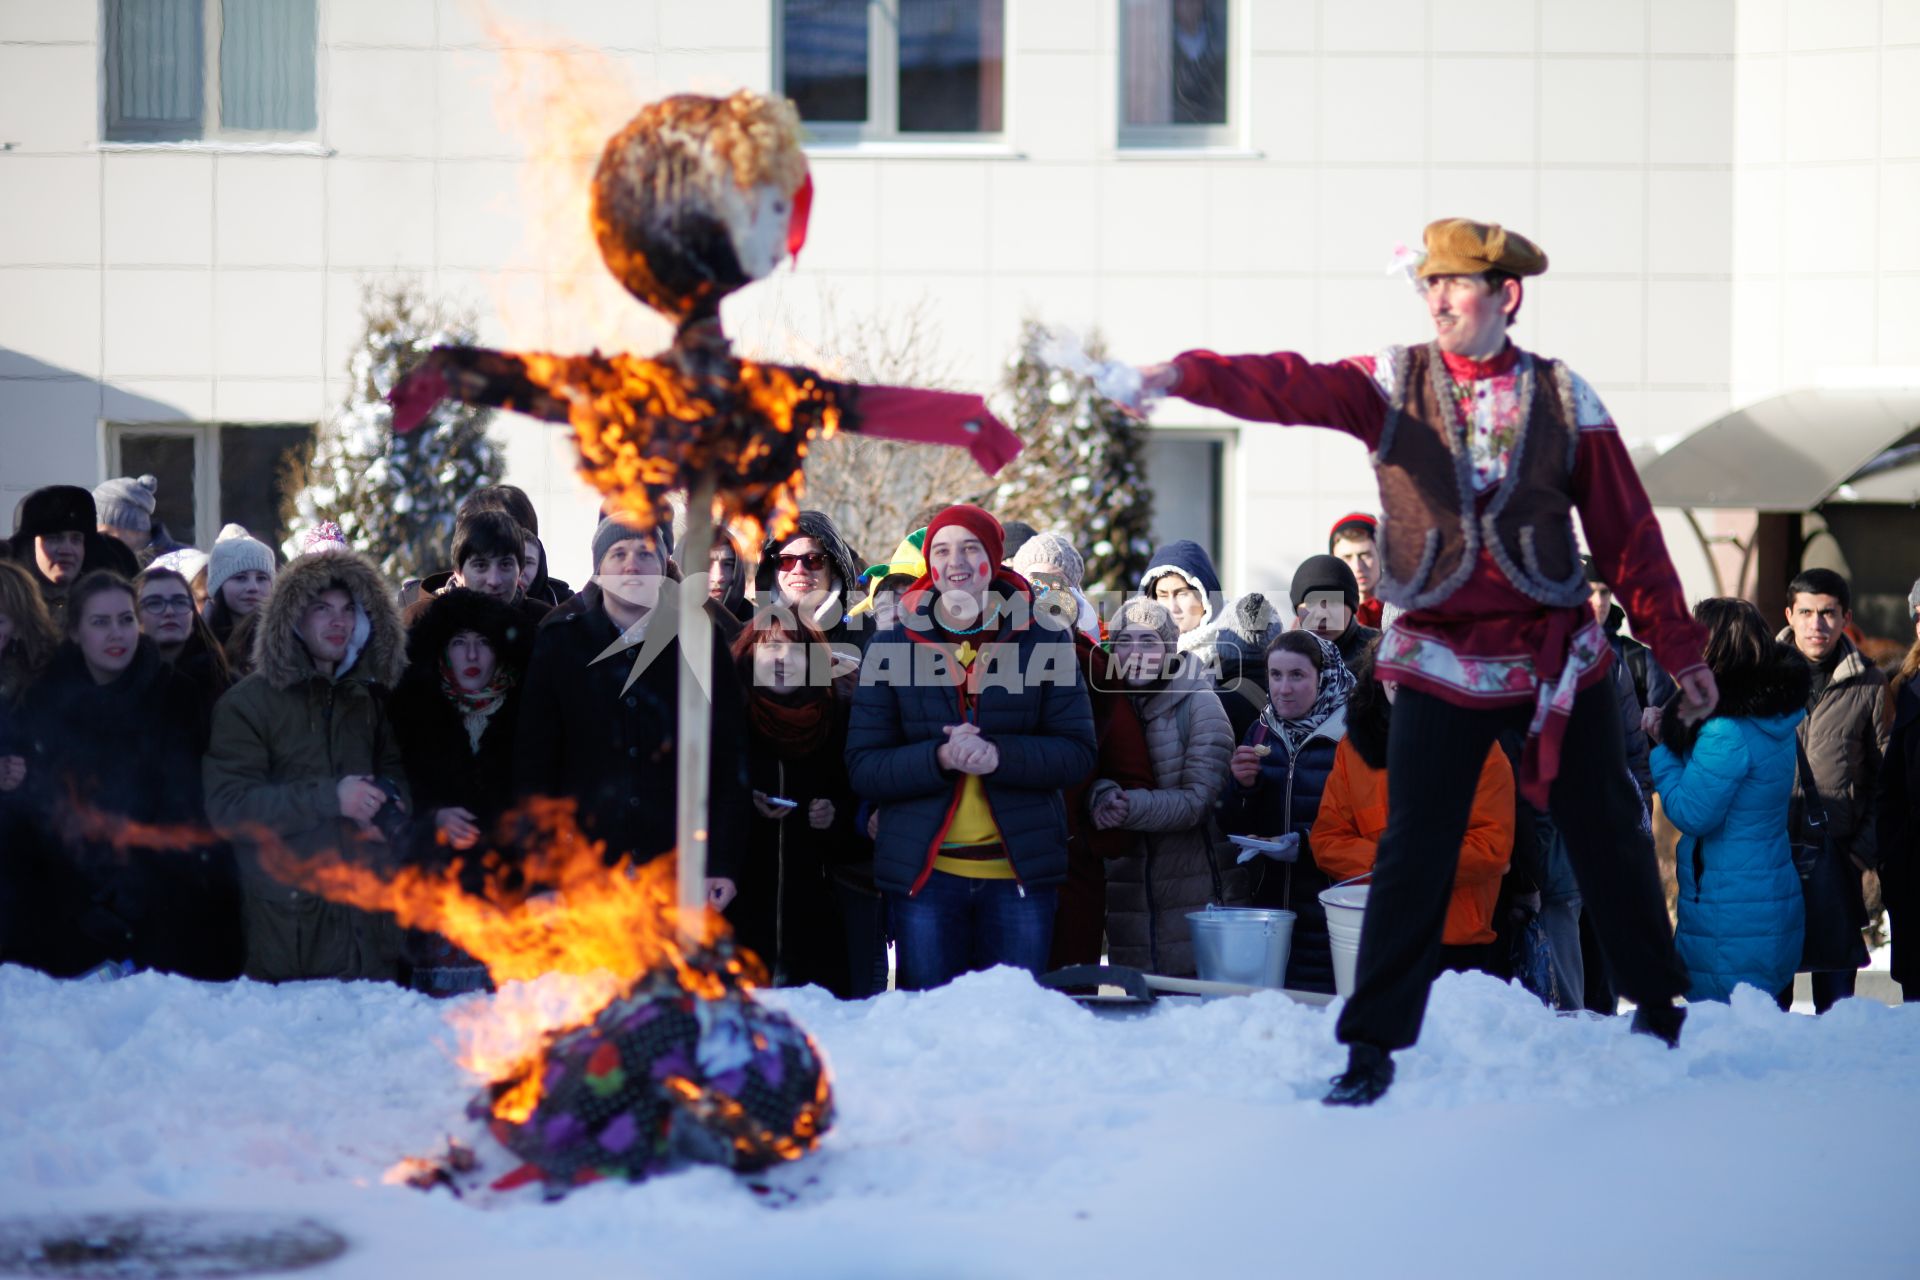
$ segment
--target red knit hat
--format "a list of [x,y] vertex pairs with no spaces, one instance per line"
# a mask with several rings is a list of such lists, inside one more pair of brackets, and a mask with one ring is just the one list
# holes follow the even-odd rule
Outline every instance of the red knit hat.
[[1369,512],[1359,511],[1344,515],[1334,522],[1329,531],[1329,551],[1331,551],[1336,534],[1344,527],[1357,525],[1366,527],[1369,536],[1377,539],[1378,522],[1376,517]]
[[922,546],[929,554],[938,533],[945,527],[960,526],[980,540],[991,564],[996,569],[1001,565],[1004,552],[1004,531],[999,521],[990,513],[980,507],[968,504],[958,504],[942,510],[928,525]]

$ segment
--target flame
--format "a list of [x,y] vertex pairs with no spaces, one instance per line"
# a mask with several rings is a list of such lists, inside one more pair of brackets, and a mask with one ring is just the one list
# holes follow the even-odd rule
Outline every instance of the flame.
[[431,1160],[417,1157],[405,1157],[383,1172],[381,1182],[385,1185],[406,1185],[418,1187],[430,1185],[440,1174],[439,1166]]
[[807,370],[724,358],[721,376],[691,376],[671,357],[534,355],[522,356],[528,380],[567,404],[584,479],[609,499],[608,506],[643,522],[651,517],[656,503],[667,491],[692,488],[694,478],[708,473],[723,476],[713,516],[736,531],[749,555],[757,554],[762,538],[789,530],[797,517],[804,488],[804,466],[813,438],[829,439],[840,427],[842,412],[831,386]]
[[812,1101],[795,1118],[792,1134],[776,1134],[755,1123],[737,1099],[710,1089],[682,1076],[670,1076],[661,1083],[685,1107],[709,1126],[729,1135],[736,1150],[743,1155],[770,1154],[781,1160],[795,1161],[812,1149],[821,1134],[821,1119],[831,1112],[831,1089],[828,1072],[821,1070]]
[[[749,991],[767,980],[758,960],[725,942],[726,924],[704,907],[683,938],[673,857],[658,857],[636,868],[628,857],[606,866],[603,845],[579,831],[572,800],[533,799],[500,824],[526,855],[513,865],[491,850],[478,861],[485,883],[482,896],[465,891],[460,859],[444,868],[379,869],[329,851],[313,857],[296,856],[271,830],[250,824],[222,833],[197,826],[160,826],[131,822],[74,799],[64,830],[109,845],[119,857],[200,848],[227,837],[252,841],[262,869],[279,880],[364,910],[388,913],[401,925],[439,933],[485,964],[500,988],[493,998],[464,1001],[447,1009],[460,1042],[459,1063],[489,1087],[470,1114],[492,1114],[494,1135],[511,1147],[513,1130],[534,1118],[550,1083],[567,1077],[549,1051],[563,1032],[592,1027],[624,998],[750,1003]],[[816,1146],[833,1113],[829,1072],[809,1041],[808,1054],[817,1067],[811,1097],[795,1111],[785,1132],[770,1130],[731,1095],[678,1075],[663,1083],[683,1108],[730,1144],[739,1169],[798,1159]],[[385,1173],[384,1183],[459,1189],[451,1174],[473,1168],[473,1152],[450,1141],[446,1158],[401,1160]],[[753,1046],[764,1053],[772,1041],[755,1030]]]
[[541,297],[538,311],[508,293],[504,276],[497,307],[510,341],[517,346],[652,348],[662,345],[670,331],[660,317],[637,307],[606,270],[589,221],[590,178],[606,139],[620,129],[647,96],[628,67],[601,49],[585,46],[549,28],[511,24],[490,15],[482,23],[499,55],[492,105],[499,125],[523,145],[520,184],[525,226],[524,245],[516,266],[540,273]]
[[[627,857],[606,866],[603,843],[587,838],[576,823],[574,802],[536,797],[507,817],[501,828],[514,831],[526,854],[515,866],[489,851],[478,862],[485,870],[485,896],[470,895],[462,885],[462,859],[441,870],[407,866],[383,871],[333,852],[303,859],[268,828],[251,825],[225,833],[254,843],[263,871],[286,883],[365,910],[390,913],[402,926],[437,932],[486,965],[499,990],[492,1000],[467,1002],[447,1011],[459,1043],[458,1062],[479,1081],[511,1081],[494,1106],[496,1116],[517,1123],[529,1118],[543,1096],[540,1062],[546,1042],[557,1031],[584,1024],[644,975],[665,971],[692,997],[710,1001],[767,982],[755,957],[715,947],[729,931],[723,917],[704,909],[683,945],[673,855],[662,855],[636,868]],[[65,828],[70,834],[109,845],[121,856],[202,848],[224,837],[204,827],[145,825],[88,807],[75,796]]]
[[[466,1004],[448,1012],[460,1041],[460,1064],[481,1081],[515,1081],[496,1101],[495,1114],[511,1122],[525,1121],[542,1099],[541,1051],[552,1032],[586,1023],[612,999],[651,971],[670,971],[681,987],[699,999],[719,999],[730,988],[763,984],[766,977],[752,958],[728,957],[716,972],[705,955],[727,931],[718,913],[703,911],[691,934],[692,953],[682,946],[673,856],[660,856],[636,868],[625,857],[609,868],[602,859],[604,844],[588,839],[575,824],[573,801],[535,798],[508,820],[525,826],[526,857],[514,868],[491,852],[484,857],[486,895],[474,896],[462,889],[460,861],[443,870],[407,866],[387,873],[331,854],[312,859],[297,858],[276,840],[261,844],[261,865],[270,875],[338,902],[391,914],[404,926],[437,932],[486,965],[500,990],[493,1000]],[[541,889],[529,895],[513,886],[519,878]]]

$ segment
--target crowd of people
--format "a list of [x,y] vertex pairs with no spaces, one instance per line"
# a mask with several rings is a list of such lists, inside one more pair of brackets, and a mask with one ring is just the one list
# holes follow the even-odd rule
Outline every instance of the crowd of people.
[[[778,983],[815,983],[849,999],[886,989],[893,943],[899,987],[919,990],[996,963],[1041,971],[1104,960],[1174,977],[1197,972],[1186,914],[1211,904],[1283,907],[1298,914],[1285,983],[1300,991],[1334,988],[1321,889],[1369,874],[1391,810],[1386,767],[1398,682],[1375,668],[1382,616],[1373,517],[1344,516],[1280,596],[1226,593],[1207,550],[1189,541],[1158,548],[1130,597],[1099,609],[1081,588],[1085,562],[1071,539],[956,506],[927,512],[884,562],[866,568],[829,517],[809,511],[753,564],[723,532],[710,555],[707,608],[713,621],[710,895]],[[462,505],[444,572],[396,585],[324,524],[291,562],[232,526],[202,555],[153,528],[136,543],[108,518],[134,481],[114,480],[94,492],[56,485],[25,500],[0,582],[0,956],[63,976],[142,966],[208,979],[388,978],[440,995],[486,987],[486,968],[451,944],[276,879],[261,847],[460,870],[467,892],[487,894],[481,855],[515,856],[515,810],[531,796],[565,797],[611,861],[662,857],[675,845],[676,639],[648,664],[604,660],[643,646],[665,583],[681,579],[672,525],[604,517],[590,543],[595,577],[578,592],[548,574],[532,503],[512,485],[479,490]],[[1811,971],[1819,1010],[1851,992],[1868,914],[1859,871],[1876,869],[1896,911],[1920,827],[1920,583],[1914,589],[1915,648],[1890,683],[1852,638],[1849,583],[1828,569],[1796,576],[1784,628],[1771,628],[1747,601],[1707,598],[1694,607],[1722,699],[1708,719],[1687,719],[1668,673],[1622,629],[1621,609],[1589,563],[1591,610],[1619,655],[1610,684],[1644,839],[1653,800],[1680,833],[1676,935],[1694,999],[1724,999],[1742,982],[1789,1000],[1795,972]],[[1524,977],[1529,944],[1546,949],[1551,1002],[1612,1012],[1618,1003],[1553,818],[1516,789],[1524,743],[1507,733],[1483,754],[1448,901],[1437,967]],[[1817,843],[1853,868],[1836,898],[1803,889],[1804,863]]]
[[[1208,550],[1189,540],[1160,546],[1122,600],[1092,600],[1073,529],[1036,530],[963,503],[920,512],[884,561],[867,566],[830,517],[809,510],[757,555],[718,529],[706,567],[679,563],[672,520],[605,512],[591,538],[592,581],[577,592],[551,576],[527,495],[501,484],[466,495],[439,574],[395,585],[323,523],[291,562],[232,525],[204,553],[165,536],[150,476],[36,490],[20,504],[0,593],[0,957],[69,976],[147,966],[209,979],[376,978],[447,995],[487,985],[486,967],[451,944],[285,883],[267,852],[459,870],[468,893],[518,894],[519,816],[539,798],[566,800],[610,864],[667,856],[677,839],[679,581],[705,568],[712,651],[707,893],[773,978],[861,999],[889,984],[920,990],[994,964],[1041,972],[1103,959],[1174,977],[1196,972],[1187,914],[1213,902],[1295,912],[1285,985],[1312,993],[1335,987],[1321,890],[1370,878],[1354,988],[1336,1029],[1351,1057],[1328,1102],[1365,1105],[1385,1093],[1441,968],[1517,977],[1560,1009],[1636,1007],[1634,1029],[1677,1044],[1688,999],[1724,999],[1745,983],[1788,1003],[1803,971],[1819,1012],[1851,993],[1866,952],[1869,872],[1896,922],[1909,920],[1920,831],[1920,582],[1910,598],[1916,642],[1890,679],[1861,652],[1847,579],[1815,567],[1792,578],[1782,627],[1741,599],[1686,600],[1616,426],[1585,380],[1507,339],[1544,252],[1500,226],[1446,218],[1429,226],[1420,280],[1437,338],[1335,363],[1193,351],[1140,371],[1142,387],[1255,421],[1317,425],[1353,435],[1374,457],[1384,512],[1344,515],[1280,593],[1226,590]],[[1676,903],[1662,912],[1653,815],[1678,830]],[[1892,976],[1904,983],[1915,962],[1896,934]]]

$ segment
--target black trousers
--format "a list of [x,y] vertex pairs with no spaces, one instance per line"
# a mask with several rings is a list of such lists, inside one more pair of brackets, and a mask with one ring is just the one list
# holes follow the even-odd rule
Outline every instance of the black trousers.
[[[1524,727],[1532,708],[1470,709],[1403,687],[1396,700],[1388,748],[1390,814],[1379,846],[1363,926],[1354,993],[1340,1017],[1337,1032],[1340,1041],[1397,1051],[1418,1039],[1432,977],[1438,972],[1445,915],[1479,774],[1498,733],[1516,723]],[[1651,846],[1637,835],[1641,804],[1626,765],[1617,700],[1611,681],[1599,681],[1577,696],[1562,742],[1560,768],[1549,795],[1550,812],[1563,837],[1586,906],[1620,992],[1637,1003],[1667,1004],[1687,988],[1687,974],[1677,958]]]
[[[1857,971],[1852,970],[1814,971],[1809,973],[1811,992],[1816,1014],[1824,1014],[1840,999],[1853,997],[1856,993]],[[1776,1003],[1782,1011],[1790,1010],[1794,992],[1794,984],[1790,984],[1776,995]]]

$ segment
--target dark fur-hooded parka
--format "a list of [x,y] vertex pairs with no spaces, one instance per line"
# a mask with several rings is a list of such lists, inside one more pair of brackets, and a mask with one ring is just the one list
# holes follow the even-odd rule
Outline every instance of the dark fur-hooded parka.
[[[217,703],[203,773],[209,819],[233,840],[241,876],[247,934],[247,975],[259,979],[394,977],[400,936],[389,919],[373,917],[282,883],[261,867],[260,827],[297,858],[331,852],[374,861],[391,861],[397,853],[371,841],[340,813],[336,787],[343,777],[372,775],[405,785],[402,755],[387,716],[386,700],[403,667],[403,636],[393,592],[372,564],[354,552],[308,553],[289,564],[276,579],[254,633],[254,670]],[[346,661],[331,677],[318,672],[294,626],[323,592],[336,587],[349,592],[360,620]]]

